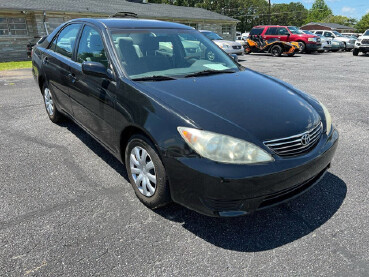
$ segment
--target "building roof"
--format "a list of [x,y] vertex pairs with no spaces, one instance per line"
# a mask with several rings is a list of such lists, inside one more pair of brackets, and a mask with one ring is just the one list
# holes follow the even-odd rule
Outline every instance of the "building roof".
[[352,30],[355,28],[339,24],[333,23],[323,23],[315,22],[311,22],[303,26],[314,25],[318,25],[330,28],[335,30],[336,29],[343,29]]
[[236,19],[203,9],[199,8],[187,7],[163,4],[145,3],[138,3],[121,0],[2,0],[0,3],[0,9],[11,9],[25,11],[49,11],[62,12],[85,13],[107,14],[108,15],[118,12],[132,12],[137,14],[141,18],[145,17],[152,18],[165,18],[186,19],[209,20],[218,21],[239,22]]

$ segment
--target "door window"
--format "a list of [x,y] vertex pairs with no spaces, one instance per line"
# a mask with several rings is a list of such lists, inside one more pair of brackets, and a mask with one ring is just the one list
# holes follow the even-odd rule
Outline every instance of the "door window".
[[60,54],[69,58],[72,58],[73,51],[77,35],[81,26],[81,24],[71,24],[66,27],[60,32],[58,36],[53,42],[50,48],[52,50]]
[[103,64],[108,68],[108,60],[105,53],[103,41],[99,32],[90,26],[86,25],[83,30],[81,38],[79,44],[77,55],[77,62],[82,63],[86,61],[98,62]]
[[323,35],[322,34],[324,33],[321,31],[316,31],[315,34]]
[[326,37],[333,37],[332,33],[330,32],[325,32],[324,35]]
[[289,33],[287,29],[282,27],[283,28],[278,28],[278,35],[288,35]]

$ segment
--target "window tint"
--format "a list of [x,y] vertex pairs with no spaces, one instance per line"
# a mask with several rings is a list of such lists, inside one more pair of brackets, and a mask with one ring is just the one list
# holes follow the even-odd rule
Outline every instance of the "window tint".
[[77,56],[77,62],[82,63],[85,61],[89,61],[98,62],[104,64],[107,68],[108,64],[108,61],[105,54],[104,45],[101,37],[97,30],[87,25],[86,25],[83,30],[78,49]]
[[325,32],[324,35],[326,37],[332,37],[332,34],[329,32]]
[[261,35],[264,29],[265,28],[253,28],[250,33],[249,35],[251,36],[252,35]]
[[288,35],[289,33],[287,29],[282,27],[283,28],[279,28],[278,31],[278,35]]
[[279,28],[273,27],[269,27],[265,34],[266,35],[277,35],[277,29]]
[[316,31],[315,34],[319,34],[322,35],[324,33],[321,31]]
[[76,38],[81,25],[82,24],[71,24],[66,27],[60,32],[58,36],[54,41],[51,46],[50,49],[56,52],[69,58],[73,57],[72,56],[73,50],[75,43]]

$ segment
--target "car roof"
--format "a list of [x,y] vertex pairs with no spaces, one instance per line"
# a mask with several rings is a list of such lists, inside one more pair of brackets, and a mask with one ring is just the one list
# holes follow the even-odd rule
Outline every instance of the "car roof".
[[155,20],[144,19],[132,18],[81,18],[77,19],[74,19],[69,22],[87,22],[92,23],[96,25],[103,25],[108,28],[116,28],[137,29],[148,29],[152,28],[175,29],[184,29],[193,30],[193,28],[182,24],[170,22]]

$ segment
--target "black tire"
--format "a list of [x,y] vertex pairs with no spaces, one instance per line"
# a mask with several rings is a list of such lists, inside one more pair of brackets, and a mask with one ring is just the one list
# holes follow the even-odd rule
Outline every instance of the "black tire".
[[300,41],[298,42],[300,50],[299,51],[300,53],[304,53],[306,49],[306,44],[303,42]]
[[[55,104],[55,98],[53,93],[48,87],[46,83],[44,83],[42,89],[42,94],[46,111],[50,120],[54,123],[57,123],[61,121],[62,115],[57,108]],[[52,110],[50,110],[50,105],[52,108]],[[51,103],[50,101],[51,99]]]
[[[134,190],[136,195],[141,202],[149,208],[154,209],[161,207],[171,202],[170,192],[165,169],[159,156],[153,144],[149,139],[142,135],[133,135],[129,140],[125,152],[125,164],[130,182]],[[150,185],[155,188],[155,192],[151,196],[147,196],[142,193],[137,186],[132,173],[130,160],[131,152],[135,147],[143,149],[147,151],[148,157],[144,160],[148,161],[150,160],[154,163],[154,167],[150,173],[156,176],[156,184],[150,181]],[[148,188],[145,184],[145,188],[148,192]],[[140,186],[143,188],[143,181]]]
[[271,49],[270,52],[272,55],[272,56],[276,57],[280,57],[282,55],[283,51],[282,47],[278,45],[274,45]]
[[353,51],[353,56],[358,56],[359,52],[360,52],[359,49],[355,48]]

